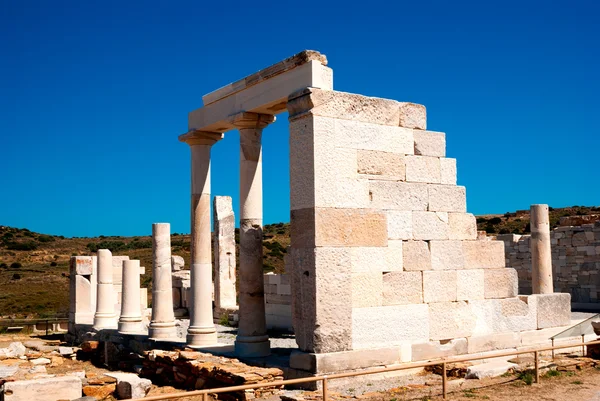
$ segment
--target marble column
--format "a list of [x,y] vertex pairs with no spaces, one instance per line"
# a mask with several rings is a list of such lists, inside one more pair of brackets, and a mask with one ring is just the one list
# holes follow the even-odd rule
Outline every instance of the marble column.
[[93,328],[97,330],[108,329],[117,329],[117,319],[114,306],[115,302],[115,297],[113,289],[113,278],[112,255],[109,249],[101,249],[97,251],[97,272],[98,272],[96,309],[94,317]]
[[235,217],[232,206],[232,198],[229,196],[215,196],[213,204],[214,254],[214,289],[215,307],[217,311],[237,309],[236,276],[236,257],[235,234]]
[[532,267],[532,280],[533,294],[549,294],[553,293],[553,282],[552,261],[550,231],[549,216],[549,209],[547,204],[531,205],[530,212],[531,245]]
[[133,333],[142,333],[142,323],[140,295],[140,260],[123,260],[122,265],[122,290],[121,313],[119,318],[118,327],[119,332],[124,334]]
[[263,238],[262,222],[263,214],[262,191],[262,147],[261,140],[263,128],[274,121],[275,117],[271,115],[244,112],[231,117],[230,122],[239,129],[240,135],[240,249],[239,272],[239,319],[238,332],[235,343],[235,349],[236,355],[248,357],[258,357],[270,355],[270,344],[266,329],[266,323],[264,299],[263,256],[262,242]]
[[179,140],[188,144],[191,150],[191,278],[191,295],[190,324],[187,335],[187,346],[195,348],[217,344],[217,334],[213,319],[212,286],[212,269],[210,195],[210,154],[212,145],[224,137],[222,133],[192,131],[179,137]]
[[153,223],[152,228],[153,262],[152,314],[148,334],[151,339],[173,339],[177,337],[174,313],[173,308],[172,287],[171,266],[171,256],[170,223]]

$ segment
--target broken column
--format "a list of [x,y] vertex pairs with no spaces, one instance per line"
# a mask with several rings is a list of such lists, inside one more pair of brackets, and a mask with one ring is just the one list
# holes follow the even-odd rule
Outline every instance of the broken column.
[[238,332],[235,343],[235,351],[238,356],[255,357],[266,356],[270,354],[270,344],[266,329],[266,323],[264,299],[263,256],[262,242],[263,238],[262,223],[263,212],[262,197],[262,147],[261,140],[263,128],[276,119],[273,115],[242,112],[231,117],[229,122],[238,128],[240,133],[240,249],[239,274],[240,278],[239,289],[239,319]]
[[549,294],[553,293],[553,285],[552,262],[550,233],[549,216],[549,210],[548,205],[544,204],[531,205],[530,212],[531,246],[532,268],[532,282],[533,294]]
[[152,227],[153,265],[152,315],[148,334],[150,338],[154,339],[177,338],[173,308],[172,289],[171,266],[171,256],[170,223],[153,223]]
[[75,333],[75,326],[79,324],[88,325],[93,324],[96,300],[96,288],[92,284],[92,276],[95,276],[94,261],[93,257],[89,256],[73,256],[70,260],[70,269],[69,273],[70,281],[69,304],[69,332]]
[[192,302],[190,310],[190,323],[187,336],[187,344],[191,347],[200,347],[218,343],[216,329],[213,320],[212,295],[212,261],[210,215],[210,154],[212,145],[222,138],[224,134],[212,132],[193,131],[180,136],[179,140],[188,144],[191,150],[191,273],[191,293]]
[[100,249],[97,253],[97,268],[98,274],[96,311],[94,317],[93,328],[97,330],[106,329],[117,329],[117,320],[114,307],[115,303],[115,299],[113,289],[113,282],[112,253],[107,249]]
[[214,270],[215,306],[217,310],[237,309],[236,292],[236,261],[235,238],[235,218],[232,206],[232,198],[228,196],[215,196],[213,205],[214,221],[214,245],[215,263]]
[[122,292],[121,313],[119,318],[118,327],[119,332],[124,333],[138,333],[142,332],[142,321],[140,295],[140,260],[122,260]]

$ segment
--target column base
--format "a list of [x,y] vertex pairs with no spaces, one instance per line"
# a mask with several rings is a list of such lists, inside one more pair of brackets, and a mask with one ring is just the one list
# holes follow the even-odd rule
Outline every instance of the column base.
[[186,339],[186,345],[191,348],[202,348],[208,346],[216,345],[218,342],[217,337],[217,333],[213,325],[212,327],[203,328],[199,327],[189,327]]
[[124,334],[139,334],[144,333],[145,335],[142,325],[142,323],[141,318],[140,320],[134,321],[119,321],[118,326],[118,332]]
[[176,329],[175,322],[161,323],[151,322],[148,329],[148,337],[151,339],[172,339],[177,338],[177,333]]
[[100,317],[97,313],[94,317],[93,325],[93,329],[97,330],[108,329],[117,329],[118,325],[117,324],[117,319],[116,315],[112,314],[104,314],[100,315]]
[[245,337],[237,336],[235,343],[235,355],[241,357],[265,357],[271,355],[270,348],[270,342],[267,336]]

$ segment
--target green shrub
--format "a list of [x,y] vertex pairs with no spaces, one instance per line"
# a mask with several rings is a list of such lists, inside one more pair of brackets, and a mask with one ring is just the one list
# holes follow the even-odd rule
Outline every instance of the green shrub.
[[501,224],[502,220],[500,217],[493,217],[495,218],[491,218],[487,223],[491,225]]
[[5,263],[1,263],[0,265],[0,269],[4,269],[8,268],[8,265]]
[[534,374],[533,370],[529,369],[528,369],[519,373],[519,374],[518,378],[524,382],[525,384],[529,385],[533,384],[534,380]]
[[51,268],[52,267],[56,267],[57,266],[57,262],[53,261],[50,263]]
[[17,273],[15,273],[13,274],[11,279],[14,280],[19,280],[21,279],[21,275]]
[[37,240],[40,242],[44,243],[56,241],[55,240],[54,236],[42,234],[38,236]]
[[21,268],[22,266],[22,264],[18,262],[13,262],[10,266],[10,267],[15,269],[17,268]]
[[11,250],[28,251],[37,249],[38,245],[33,241],[28,241],[26,242],[11,242],[7,244],[7,249]]

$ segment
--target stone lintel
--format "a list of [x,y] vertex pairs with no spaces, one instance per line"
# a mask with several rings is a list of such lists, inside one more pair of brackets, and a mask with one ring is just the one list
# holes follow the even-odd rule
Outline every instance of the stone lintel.
[[201,131],[195,130],[181,135],[178,137],[179,141],[184,142],[191,146],[192,145],[212,145],[223,138],[224,134],[217,132],[211,132]]
[[281,74],[314,60],[325,66],[327,65],[327,59],[325,55],[313,50],[305,50],[259,71],[239,80],[229,84],[203,96],[203,101],[204,105],[208,105],[228,96],[280,74]]
[[276,118],[274,115],[266,114],[262,114],[250,112],[241,112],[232,116],[227,119],[230,124],[235,127],[239,129],[254,128],[261,129],[274,122]]

